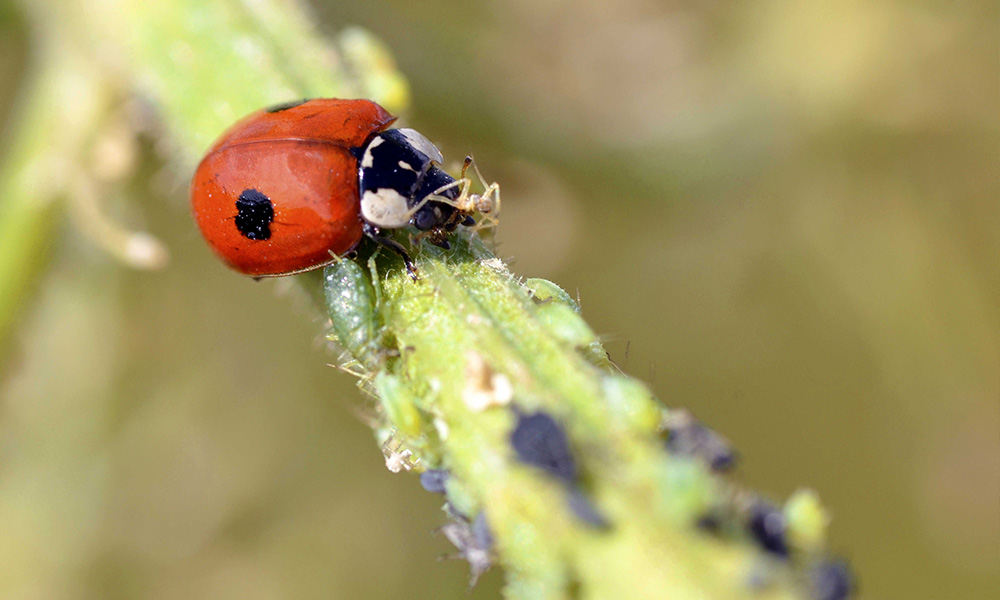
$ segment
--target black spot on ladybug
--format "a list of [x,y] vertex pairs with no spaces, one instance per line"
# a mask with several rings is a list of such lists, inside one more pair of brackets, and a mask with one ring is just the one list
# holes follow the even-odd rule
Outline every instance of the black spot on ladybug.
[[811,597],[817,600],[845,600],[851,597],[855,587],[851,570],[845,561],[837,559],[823,561],[812,569],[810,573],[810,581],[812,589]]
[[518,414],[518,421],[510,436],[510,442],[521,462],[534,466],[563,481],[572,482],[577,478],[577,465],[571,453],[565,431],[552,417],[545,413],[540,412],[530,415]]
[[243,236],[251,240],[261,241],[269,239],[271,235],[269,226],[272,222],[274,217],[273,205],[270,199],[262,193],[255,189],[247,189],[242,192],[235,203],[238,213],[234,220],[237,228]]
[[270,113],[275,113],[299,106],[309,101],[309,99],[299,99],[301,100],[296,100],[278,104],[269,107],[265,109],[265,112]]
[[756,502],[750,509],[747,527],[750,534],[760,547],[767,552],[780,557],[787,557],[789,552],[786,538],[787,524],[783,513],[776,507],[767,502],[761,500]]

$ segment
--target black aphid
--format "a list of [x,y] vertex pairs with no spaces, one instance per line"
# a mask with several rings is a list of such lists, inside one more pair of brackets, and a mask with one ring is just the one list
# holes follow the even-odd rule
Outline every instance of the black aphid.
[[675,454],[694,457],[703,461],[714,471],[723,472],[731,470],[737,462],[737,454],[728,441],[716,432],[705,426],[685,410],[673,410],[667,423],[667,433],[666,446],[669,451]]
[[597,529],[606,529],[610,527],[610,524],[606,518],[582,491],[578,488],[572,488],[568,496],[567,503],[572,513],[581,521]]
[[815,600],[845,600],[851,597],[855,587],[853,576],[847,562],[841,559],[829,559],[821,562],[810,571],[811,597]]
[[420,485],[427,491],[433,493],[442,494],[446,493],[446,484],[449,474],[447,470],[439,469],[430,469],[420,474]]
[[518,421],[510,436],[510,441],[519,461],[541,469],[554,477],[569,483],[575,482],[578,473],[576,461],[571,453],[565,431],[549,414],[539,412],[530,415],[518,414]]
[[750,507],[747,525],[749,533],[761,548],[767,552],[780,557],[787,557],[789,552],[787,540],[787,522],[781,510],[766,501],[758,500]]

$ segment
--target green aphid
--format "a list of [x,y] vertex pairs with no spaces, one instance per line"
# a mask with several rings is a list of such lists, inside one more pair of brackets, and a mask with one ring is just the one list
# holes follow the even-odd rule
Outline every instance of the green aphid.
[[324,288],[329,315],[331,319],[333,338],[365,368],[369,370],[375,369],[383,359],[384,354],[379,343],[379,333],[380,329],[376,309],[376,293],[368,273],[351,259],[341,259],[324,268]]

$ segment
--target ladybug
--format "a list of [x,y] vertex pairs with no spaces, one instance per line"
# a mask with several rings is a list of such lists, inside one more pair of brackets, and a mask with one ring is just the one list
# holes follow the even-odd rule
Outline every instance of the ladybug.
[[447,236],[460,225],[474,226],[473,211],[494,206],[489,195],[469,194],[469,179],[455,179],[439,167],[444,160],[438,148],[419,132],[408,128],[390,129],[396,118],[376,103],[362,99],[312,99],[276,106],[253,113],[235,124],[215,142],[197,168],[191,187],[192,207],[198,226],[215,253],[234,270],[256,277],[289,275],[321,267],[354,250],[365,236],[399,254],[415,280],[417,271],[402,245],[383,235],[383,231],[413,226],[434,244],[448,249]]

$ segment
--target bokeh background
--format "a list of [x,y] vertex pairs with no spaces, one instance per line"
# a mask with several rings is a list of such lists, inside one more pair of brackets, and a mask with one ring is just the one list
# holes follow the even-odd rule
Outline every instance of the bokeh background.
[[[995,598],[1000,586],[1000,146],[997,3],[871,0],[702,2],[630,0],[446,2],[316,0],[312,6],[325,32],[358,23],[386,41],[413,87],[413,110],[407,118],[456,160],[473,150],[487,175],[504,187],[500,250],[518,274],[550,278],[575,294],[619,365],[648,382],[667,405],[684,406],[729,437],[744,455],[739,478],[779,500],[802,485],[817,489],[834,516],[830,545],[853,561],[865,598]],[[97,249],[68,218],[52,241],[52,262],[5,347],[0,372],[0,598],[488,598],[497,596],[501,577],[493,572],[467,597],[465,563],[435,561],[452,549],[431,531],[441,523],[440,498],[421,492],[414,475],[391,475],[355,409],[362,404],[352,378],[329,367],[318,318],[284,281],[255,282],[225,270],[203,245],[188,214],[186,182],[159,166],[150,153],[129,194],[109,206],[118,219],[150,230],[169,246],[173,260],[160,272],[129,271]],[[24,17],[10,5],[0,14],[0,115],[8,115],[31,54]]]

